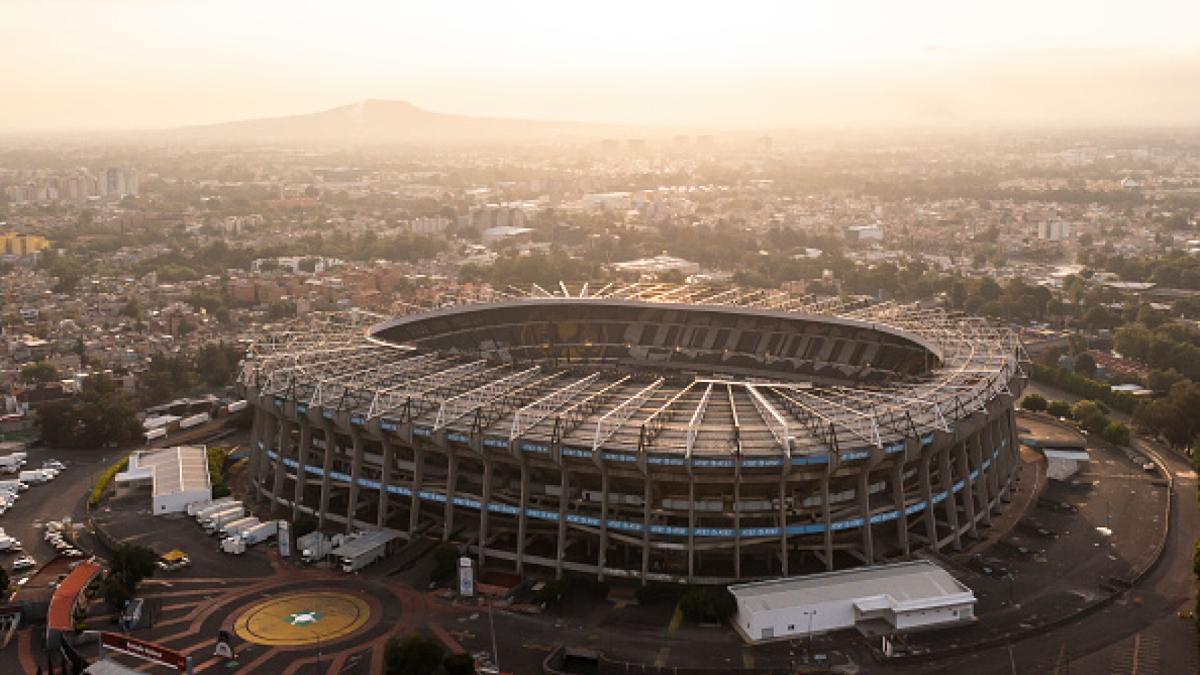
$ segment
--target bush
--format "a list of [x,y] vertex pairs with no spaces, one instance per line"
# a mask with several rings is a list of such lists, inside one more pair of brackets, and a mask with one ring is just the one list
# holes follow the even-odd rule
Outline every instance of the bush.
[[1194,544],[1193,557],[1193,570],[1196,577],[1200,580],[1200,539],[1197,539]]
[[1102,437],[1107,441],[1118,446],[1129,446],[1131,439],[1131,431],[1125,424],[1114,421],[1109,421],[1102,431]]
[[93,485],[88,498],[88,504],[89,508],[95,508],[99,503],[107,487],[113,480],[116,474],[126,470],[128,463],[128,455],[105,470]]
[[1024,409],[1033,412],[1042,412],[1046,410],[1048,404],[1046,399],[1042,396],[1038,394],[1030,394],[1023,398],[1020,405]]
[[443,669],[447,675],[475,675],[476,671],[474,658],[469,654],[465,652],[451,655],[445,658],[442,665]]
[[402,638],[390,637],[385,645],[384,663],[386,675],[436,675],[443,662],[445,650],[437,640],[420,633],[412,633]]
[[692,587],[683,596],[680,601],[679,607],[685,618],[692,622],[725,622],[736,610],[736,601],[725,587]]
[[212,487],[212,498],[228,496],[231,492],[228,487],[224,485],[223,478],[223,473],[224,465],[230,452],[228,448],[218,447],[209,447],[206,451],[207,466]]
[[110,574],[104,581],[102,585],[102,595],[108,608],[115,613],[123,612],[127,602],[134,597],[134,592],[133,588],[126,584],[119,578]]
[[460,552],[457,546],[447,543],[443,543],[434,550],[434,566],[431,572],[431,581],[439,584],[451,581],[456,577]]
[[561,580],[547,582],[537,593],[535,598],[538,603],[550,606],[565,600],[587,599],[593,602],[603,602],[607,597],[611,587],[605,582],[599,581],[592,577],[577,575],[567,575]]
[[1068,402],[1059,400],[1048,401],[1046,411],[1047,413],[1056,417],[1063,418],[1071,418],[1071,406]]
[[1136,400],[1132,395],[1125,392],[1113,392],[1109,385],[1060,368],[1033,363],[1032,379],[1066,391],[1084,398],[1102,401],[1115,409],[1128,414],[1132,414],[1136,405]]
[[670,587],[661,585],[651,584],[638,588],[635,594],[638,604],[642,606],[647,606],[659,603],[673,596],[674,592]]

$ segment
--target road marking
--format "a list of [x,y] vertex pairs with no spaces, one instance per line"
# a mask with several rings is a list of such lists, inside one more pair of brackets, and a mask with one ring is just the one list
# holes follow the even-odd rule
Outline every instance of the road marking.
[[614,609],[619,610],[624,608],[628,605],[628,601],[624,600],[618,600],[615,604]]
[[1141,644],[1141,634],[1137,633],[1134,637],[1133,654],[1130,675],[1137,675],[1139,655]]
[[683,614],[681,609],[677,604],[668,627],[668,634],[673,635],[676,633],[682,622],[683,618]]
[[747,669],[754,669],[755,665],[754,657],[750,650],[744,648],[742,652],[742,659],[743,667]]
[[665,667],[670,651],[670,647],[666,647],[664,646],[657,652],[654,663],[656,668],[661,668]]

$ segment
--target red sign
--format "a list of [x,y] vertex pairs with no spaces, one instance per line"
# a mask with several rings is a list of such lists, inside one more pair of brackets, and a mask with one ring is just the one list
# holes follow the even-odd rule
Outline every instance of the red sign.
[[155,644],[117,633],[107,632],[100,632],[101,644],[106,649],[110,649],[175,669],[179,672],[184,672],[188,671],[187,656],[180,652],[168,649]]

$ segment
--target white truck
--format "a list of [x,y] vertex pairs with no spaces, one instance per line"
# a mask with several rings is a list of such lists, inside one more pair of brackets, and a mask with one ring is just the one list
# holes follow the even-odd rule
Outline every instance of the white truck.
[[239,537],[234,536],[232,537],[227,537],[221,541],[221,551],[229,554],[236,555],[244,554],[247,548],[246,542]]
[[180,429],[186,429],[198,426],[211,420],[211,417],[209,413],[205,412],[185,417],[180,421],[179,426]]
[[333,539],[319,531],[314,531],[297,539],[296,546],[300,553],[301,561],[307,564],[317,562],[324,559],[336,546],[340,546],[344,539],[344,535],[334,535]]
[[245,517],[245,509],[240,505],[235,507],[231,507],[217,512],[209,516],[202,522],[202,526],[207,534],[212,534],[218,531],[225,525],[234,521]]
[[39,484],[47,482],[50,478],[47,473],[40,470],[33,470],[29,471],[20,471],[18,475],[18,480],[27,484]]
[[240,507],[244,504],[240,501],[236,501],[230,500],[226,501],[215,502],[197,511],[195,515],[198,521],[203,525],[204,521],[213,515],[221,511],[227,510],[234,507]]
[[340,569],[346,573],[356,572],[387,556],[392,542],[398,538],[397,534],[384,531],[372,531],[348,539],[330,553],[338,558]]
[[241,538],[248,547],[265,541],[275,536],[278,531],[278,520],[270,520],[259,524],[242,532]]
[[0,490],[5,490],[14,493],[20,492],[28,489],[28,485],[19,480],[7,480],[5,481],[0,481]]
[[219,530],[219,534],[223,537],[240,537],[241,533],[250,528],[260,524],[259,518],[252,516],[247,516],[224,524]]
[[232,505],[233,498],[228,496],[209,501],[201,501],[189,503],[186,508],[188,516],[197,516],[203,510],[212,507],[216,507],[225,504]]

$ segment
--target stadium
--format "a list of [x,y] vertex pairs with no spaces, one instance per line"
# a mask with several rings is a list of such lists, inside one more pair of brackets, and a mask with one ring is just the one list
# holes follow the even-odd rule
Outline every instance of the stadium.
[[1013,402],[1026,381],[1024,353],[1017,335],[976,318],[864,298],[820,299],[777,291],[694,285],[619,283],[496,290],[387,318],[358,313],[314,319],[302,329],[267,334],[250,346],[238,381],[255,411],[250,468],[257,490],[280,514],[315,517],[323,528],[390,528],[404,537],[427,535],[459,543],[483,565],[517,572],[578,573],[652,581],[722,582],[849,567],[907,556],[921,549],[960,549],[1004,507],[1018,466]]

